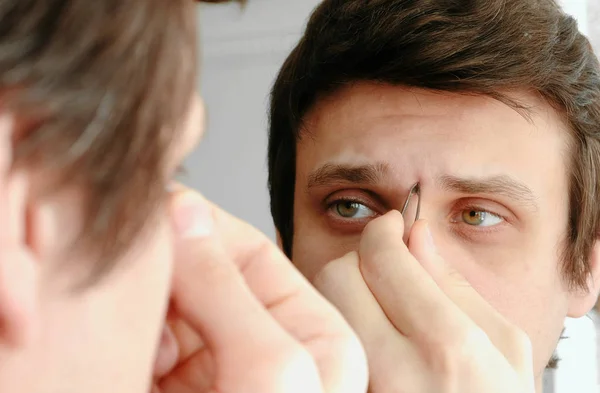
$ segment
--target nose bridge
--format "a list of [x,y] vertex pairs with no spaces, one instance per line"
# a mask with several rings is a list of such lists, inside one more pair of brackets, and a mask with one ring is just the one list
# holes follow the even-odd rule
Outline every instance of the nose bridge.
[[420,183],[415,183],[411,188],[403,205],[401,213],[403,215],[405,227],[404,230],[405,231],[404,240],[406,242],[413,225],[420,217],[421,205],[421,188]]

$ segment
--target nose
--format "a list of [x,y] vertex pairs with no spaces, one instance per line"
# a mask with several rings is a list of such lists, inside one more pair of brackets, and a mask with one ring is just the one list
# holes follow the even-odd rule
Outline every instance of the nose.
[[[401,213],[404,219],[404,235],[403,240],[405,243],[408,242],[408,238],[413,225],[419,219],[421,206],[421,190],[420,183],[416,183],[410,189],[402,209]],[[416,198],[416,203],[413,202]]]

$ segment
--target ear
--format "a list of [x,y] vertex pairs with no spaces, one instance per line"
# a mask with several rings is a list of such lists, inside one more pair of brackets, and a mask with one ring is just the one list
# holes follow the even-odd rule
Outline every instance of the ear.
[[13,116],[6,113],[0,113],[0,219],[2,223],[0,227],[0,349],[4,346],[14,348],[28,345],[33,338],[37,328],[37,311],[38,287],[37,280],[38,266],[34,255],[30,250],[27,243],[28,219],[28,204],[29,182],[27,173],[13,170],[12,166],[13,146],[12,138],[16,128]]
[[600,293],[600,232],[597,237],[589,259],[590,269],[591,274],[588,278],[588,292],[573,293],[569,308],[568,316],[572,318],[578,318],[583,316],[589,312],[598,302],[598,298]]

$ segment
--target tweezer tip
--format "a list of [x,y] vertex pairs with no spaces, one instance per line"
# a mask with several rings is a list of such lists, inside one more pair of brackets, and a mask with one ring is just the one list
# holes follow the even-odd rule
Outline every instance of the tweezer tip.
[[414,184],[412,188],[411,187],[411,192],[416,194],[420,194],[420,182],[416,182],[418,183]]

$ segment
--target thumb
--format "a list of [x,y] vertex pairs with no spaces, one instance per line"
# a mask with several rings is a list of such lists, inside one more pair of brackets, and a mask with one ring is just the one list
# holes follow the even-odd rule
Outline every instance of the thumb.
[[428,223],[424,220],[420,220],[413,225],[409,243],[409,250],[432,277],[445,294],[486,333],[492,343],[505,357],[514,369],[523,377],[529,380],[533,374],[532,351],[530,339],[526,334],[508,321],[478,293],[461,273],[443,259],[436,249],[434,239]]

